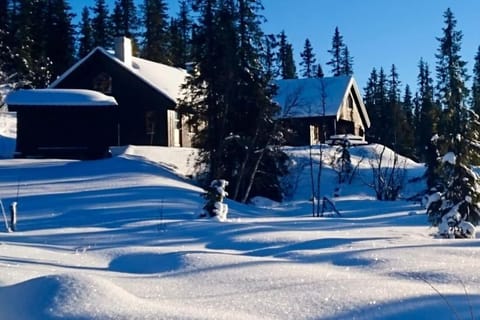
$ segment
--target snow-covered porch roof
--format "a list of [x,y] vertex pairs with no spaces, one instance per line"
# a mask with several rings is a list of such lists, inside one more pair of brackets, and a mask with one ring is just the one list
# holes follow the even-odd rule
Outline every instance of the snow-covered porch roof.
[[22,90],[13,91],[8,94],[5,100],[6,104],[10,106],[117,106],[117,103],[114,97],[108,96],[96,91],[81,89],[20,89]]

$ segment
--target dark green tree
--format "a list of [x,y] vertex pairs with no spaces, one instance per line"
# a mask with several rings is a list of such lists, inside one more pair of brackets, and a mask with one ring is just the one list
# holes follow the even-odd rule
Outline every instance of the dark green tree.
[[170,42],[168,26],[168,7],[164,0],[144,0],[143,11],[143,27],[141,56],[146,59],[163,63],[171,63],[169,48],[169,40]]
[[479,177],[472,167],[472,162],[477,158],[480,151],[480,140],[480,122],[478,116],[470,110],[466,110],[470,121],[465,122],[465,126],[454,135],[439,136],[434,143],[440,148],[440,144],[449,146],[449,150],[441,155],[438,162],[438,171],[435,190],[427,207],[427,213],[433,226],[438,226],[440,236],[448,238],[475,238],[475,226],[480,222],[480,210],[477,204],[480,200],[480,194],[478,186]]
[[343,74],[344,70],[344,53],[343,51],[345,46],[343,41],[343,37],[340,33],[338,27],[336,27],[332,40],[332,47],[328,51],[331,55],[331,59],[327,63],[331,68],[331,72],[333,76],[339,76]]
[[474,59],[473,78],[472,89],[472,101],[471,105],[474,112],[480,115],[480,45],[477,50],[477,52]]
[[131,39],[133,43],[137,43],[138,32],[140,25],[140,19],[137,13],[137,8],[135,4],[134,0],[115,0],[113,12],[111,16],[112,28],[113,35],[116,37],[119,36],[123,36],[127,37]]
[[108,49],[113,47],[113,36],[112,36],[109,10],[105,0],[96,0],[93,8],[92,25],[93,35],[92,33],[93,41],[93,47],[101,46]]
[[353,75],[353,58],[350,54],[349,50],[347,46],[344,46],[342,52],[342,72],[341,70],[342,75]]
[[415,133],[416,128],[414,118],[414,105],[412,93],[409,85],[406,85],[401,106],[402,115],[403,121],[399,124],[400,126],[399,133],[401,137],[399,148],[399,153],[413,159],[417,159],[416,156]]
[[460,57],[461,43],[463,36],[462,32],[456,29],[457,22],[451,10],[447,9],[443,16],[445,25],[442,30],[443,32],[442,36],[437,38],[440,44],[436,55],[437,61],[436,71],[437,73],[437,97],[442,108],[440,131],[441,134],[451,134],[459,131],[467,118],[465,104],[468,93],[465,83],[468,79],[466,67],[466,62]]
[[305,40],[304,49],[300,54],[302,59],[301,63],[299,64],[303,67],[302,72],[302,77],[307,78],[311,78],[315,77],[315,66],[316,60],[310,40],[308,38]]
[[78,50],[78,58],[82,58],[88,54],[94,47],[93,42],[93,33],[92,24],[88,7],[84,7],[82,10],[81,19],[79,26]]
[[261,1],[251,0],[246,1],[218,0],[195,0],[192,6],[199,16],[195,29],[193,40],[197,73],[196,71],[185,86],[192,94],[180,104],[179,109],[182,113],[191,115],[191,124],[206,123],[198,132],[194,139],[195,145],[201,149],[201,161],[207,168],[207,180],[222,178],[229,180],[229,194],[235,199],[246,202],[251,195],[263,195],[277,199],[281,198],[278,179],[280,164],[276,159],[284,154],[277,148],[275,117],[278,111],[271,98],[274,92],[269,71],[260,63],[266,60],[263,46],[265,38],[259,26],[263,18],[257,14],[262,7]]
[[19,78],[23,79],[23,83],[35,88],[42,88],[48,85],[52,77],[52,63],[47,54],[47,46],[48,20],[46,16],[49,8],[45,0],[19,0],[12,4],[11,19],[11,24],[12,36],[12,42],[11,51],[13,55],[12,66]]
[[322,67],[320,63],[319,63],[314,66],[314,76],[317,78],[323,78],[324,76],[323,68]]
[[71,8],[66,0],[47,0],[45,23],[46,23],[45,29],[48,30],[44,36],[45,56],[51,60],[52,64],[52,75],[54,78],[58,76],[68,69],[75,62],[75,29],[72,23],[72,20],[75,15],[71,12]]
[[288,42],[287,37],[283,30],[278,37],[279,48],[277,57],[277,61],[279,72],[280,77],[283,79],[292,79],[297,78],[296,68],[294,58],[292,45]]
[[192,40],[192,22],[190,17],[189,10],[186,0],[182,0],[180,3],[180,10],[177,17],[171,20],[169,28],[169,34],[170,38],[169,43],[169,51],[171,59],[171,63],[175,66],[180,67],[185,67],[188,63],[192,63],[192,50],[191,46]]

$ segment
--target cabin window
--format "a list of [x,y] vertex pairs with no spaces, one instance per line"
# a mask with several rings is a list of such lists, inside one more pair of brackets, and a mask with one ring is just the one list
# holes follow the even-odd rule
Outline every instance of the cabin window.
[[349,93],[348,98],[347,105],[350,110],[354,109],[353,108],[353,99],[351,95]]
[[147,111],[145,114],[145,124],[146,134],[149,138],[149,141],[150,145],[153,145],[157,124],[157,115],[155,111]]
[[106,94],[111,94],[112,92],[112,77],[108,74],[104,72],[103,72],[99,74],[93,79],[93,90]]

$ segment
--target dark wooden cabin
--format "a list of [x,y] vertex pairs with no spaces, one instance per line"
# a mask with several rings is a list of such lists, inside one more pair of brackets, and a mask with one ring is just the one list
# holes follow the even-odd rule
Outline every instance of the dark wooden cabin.
[[182,128],[175,109],[177,102],[180,97],[181,86],[185,81],[187,74],[185,70],[169,66],[132,56],[130,39],[125,38],[118,38],[116,45],[115,53],[111,53],[100,47],[96,48],[67,71],[51,84],[50,88],[86,89],[98,91],[115,98],[118,104],[118,138],[114,145],[147,145],[170,146],[190,146],[190,133]]
[[109,148],[116,139],[117,132],[116,127],[116,103],[115,99],[94,91],[82,90],[71,90],[39,89],[37,90],[22,90],[11,92],[6,99],[9,110],[17,113],[17,120],[16,157],[40,157],[57,158],[96,159],[108,156]]
[[365,143],[365,132],[370,126],[370,121],[356,82],[352,76],[341,76],[337,77],[297,79],[276,80],[277,93],[274,99],[281,107],[281,117],[285,130],[284,134],[288,144],[296,146],[317,144],[331,141],[333,137],[343,136],[354,137],[355,142]]

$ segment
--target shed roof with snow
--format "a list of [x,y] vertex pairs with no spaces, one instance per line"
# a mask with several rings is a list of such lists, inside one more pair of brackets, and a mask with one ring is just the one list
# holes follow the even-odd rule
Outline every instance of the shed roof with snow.
[[116,99],[96,91],[81,89],[20,89],[22,90],[13,91],[8,94],[5,100],[6,104],[10,106],[116,106],[117,104]]

